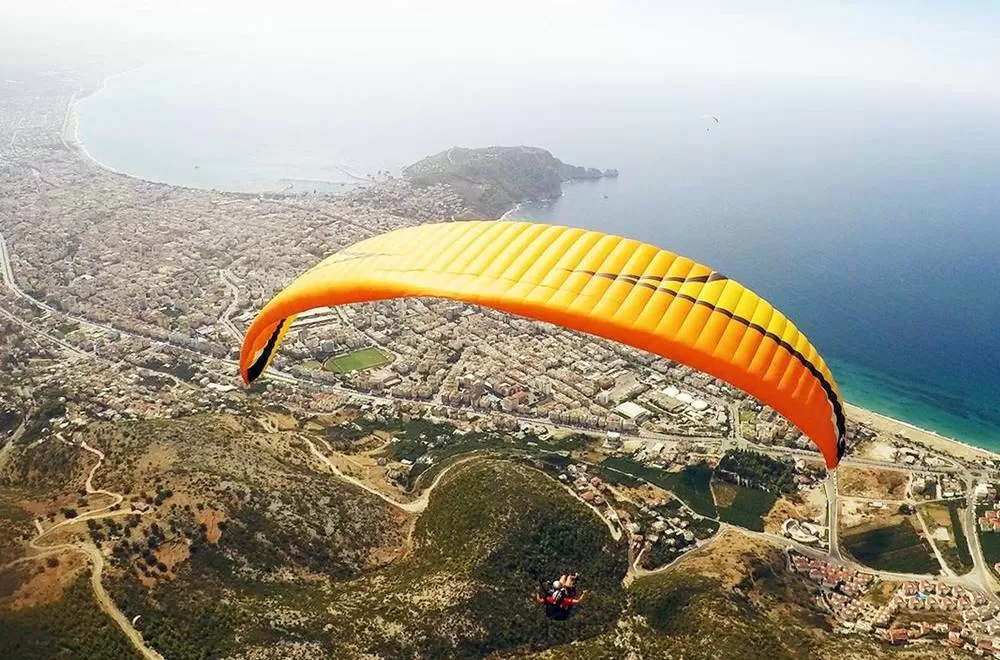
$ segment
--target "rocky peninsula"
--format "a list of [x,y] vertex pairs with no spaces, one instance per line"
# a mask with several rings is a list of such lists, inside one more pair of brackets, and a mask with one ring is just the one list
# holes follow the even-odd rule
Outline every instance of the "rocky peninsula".
[[423,159],[403,169],[403,175],[417,186],[447,184],[459,194],[471,210],[482,218],[498,218],[517,203],[556,198],[562,194],[562,182],[619,176],[616,169],[601,170],[566,164],[544,149],[524,146],[508,147],[493,146],[473,149],[455,147]]

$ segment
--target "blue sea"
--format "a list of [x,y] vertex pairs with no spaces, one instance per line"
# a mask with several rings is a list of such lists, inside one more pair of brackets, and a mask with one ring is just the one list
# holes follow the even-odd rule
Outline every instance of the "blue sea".
[[585,71],[554,76],[484,76],[473,80],[462,71],[411,66],[407,62],[292,64],[278,60],[214,59],[192,56],[152,64],[114,78],[80,104],[80,137],[92,156],[108,165],[143,178],[205,188],[336,192],[377,171],[392,171],[450,146],[529,145],[545,147],[568,163],[621,170],[620,178],[566,185],[561,199],[519,208],[519,217],[598,229],[645,240],[708,264],[756,290],[783,310],[818,345],[849,402],[970,443],[1000,451],[1000,108],[991,103],[935,91],[831,80],[671,80],[589,81]]

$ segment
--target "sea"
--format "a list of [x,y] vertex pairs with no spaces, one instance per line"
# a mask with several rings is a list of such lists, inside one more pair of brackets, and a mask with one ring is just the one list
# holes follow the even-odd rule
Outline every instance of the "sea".
[[528,145],[543,147],[570,164],[619,169],[619,178],[566,184],[560,199],[520,206],[511,216],[591,228],[644,240],[703,262],[757,291],[792,318],[825,356],[848,402],[971,444],[1000,451],[1000,109],[997,102],[943,90],[836,79],[703,79],[631,75],[591,80],[586,72],[472,77],[466,70],[420,66],[405,61],[293,63],[272,58],[218,58],[190,55],[154,62],[112,78],[79,103],[79,137],[90,154],[105,165],[145,179],[216,190],[337,193],[453,146]]

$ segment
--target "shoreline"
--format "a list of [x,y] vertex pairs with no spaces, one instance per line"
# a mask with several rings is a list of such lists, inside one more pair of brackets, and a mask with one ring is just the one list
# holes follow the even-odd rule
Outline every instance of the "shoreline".
[[76,152],[83,157],[84,161],[99,168],[117,175],[123,176],[153,184],[172,185],[168,183],[148,180],[127,173],[112,167],[96,159],[87,149],[80,138],[79,133],[80,122],[79,103],[86,98],[97,94],[106,89],[109,81],[126,75],[142,68],[145,64],[140,64],[125,70],[103,76],[97,87],[80,96],[75,93],[72,95],[68,104],[60,138],[63,144],[68,150]]
[[[174,185],[170,184],[152,181],[131,175],[99,161],[91,155],[79,137],[79,128],[80,122],[78,104],[84,97],[79,98],[74,94],[71,98],[67,110],[67,115],[63,125],[62,142],[66,148],[77,153],[87,163],[114,174],[127,177],[144,182],[165,185]],[[100,87],[95,93],[104,87],[106,79]]]
[[856,405],[845,401],[845,405],[848,419],[865,424],[892,437],[901,437],[913,442],[925,445],[937,451],[961,457],[976,459],[999,457],[1000,453],[959,440],[915,425]]
[[[1000,457],[1000,452],[974,445],[862,407],[845,401],[846,410],[850,419],[867,425],[880,432],[893,437],[899,436],[924,445],[943,453],[975,459]],[[229,191],[195,187],[147,179],[116,169],[94,158],[84,145],[79,135],[80,118],[78,105],[81,100],[104,89],[111,78],[123,75],[133,69],[105,77],[97,88],[83,96],[72,95],[68,104],[61,137],[62,142],[67,149],[78,154],[82,161],[116,175],[151,184],[195,190],[224,197],[230,194],[247,194],[237,191]],[[523,207],[520,201],[503,214],[498,220],[508,220]],[[257,194],[275,194],[270,191],[263,191]]]
[[520,210],[522,203],[518,201],[512,208],[507,211],[496,220],[505,220],[510,219],[512,215]]

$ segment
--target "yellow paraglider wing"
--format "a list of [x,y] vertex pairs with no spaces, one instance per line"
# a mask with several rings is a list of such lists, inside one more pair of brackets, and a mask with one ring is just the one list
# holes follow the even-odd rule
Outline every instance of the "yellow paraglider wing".
[[411,296],[447,298],[473,303],[612,339],[669,358],[729,382],[774,408],[806,434],[821,450],[830,469],[836,466],[844,451],[845,418],[843,404],[832,375],[817,351],[786,317],[753,292],[712,269],[675,254],[637,241],[581,229],[523,222],[477,221],[422,225],[386,233],[358,243],[323,260],[274,297],[251,324],[242,347],[240,366],[244,382],[252,382],[267,368],[295,314],[317,307]]

